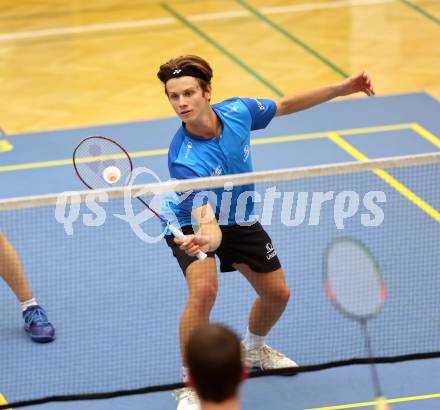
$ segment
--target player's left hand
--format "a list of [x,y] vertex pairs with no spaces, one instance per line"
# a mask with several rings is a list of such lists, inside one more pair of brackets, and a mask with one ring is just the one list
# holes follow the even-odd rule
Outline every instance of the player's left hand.
[[340,95],[344,96],[359,92],[363,92],[369,96],[375,95],[374,89],[372,84],[371,79],[367,73],[363,72],[359,74],[348,78],[340,83]]

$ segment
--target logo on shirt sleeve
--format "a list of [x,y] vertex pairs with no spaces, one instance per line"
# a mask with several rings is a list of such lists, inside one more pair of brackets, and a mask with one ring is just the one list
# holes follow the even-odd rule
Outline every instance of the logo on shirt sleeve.
[[186,159],[189,158],[190,152],[192,148],[192,143],[193,142],[189,141],[186,146],[185,157]]
[[256,99],[254,99],[257,104],[259,109],[261,110],[265,110],[265,107],[260,100]]
[[222,167],[221,165],[217,165],[217,166],[213,172],[212,171],[211,176],[220,176],[222,173],[223,172]]
[[238,112],[239,108],[236,106],[235,105],[231,105],[231,106],[228,111],[225,112],[224,115],[227,116],[235,113]]
[[246,144],[243,149],[243,162],[246,162],[248,160],[250,153],[250,149],[249,145]]
[[194,190],[189,190],[185,191],[175,192],[176,195],[178,199],[177,205],[178,204],[186,199],[190,196],[193,191]]

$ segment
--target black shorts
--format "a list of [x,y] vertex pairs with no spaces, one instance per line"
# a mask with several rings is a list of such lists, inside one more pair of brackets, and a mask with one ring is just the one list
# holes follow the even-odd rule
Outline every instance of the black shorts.
[[[271,272],[279,269],[281,265],[273,245],[270,237],[258,221],[252,225],[246,225],[220,226],[222,233],[222,241],[218,249],[214,252],[208,252],[208,257],[213,257],[217,255],[220,261],[220,270],[223,272],[230,272],[236,270],[233,266],[234,263],[242,263],[247,264],[254,272]],[[184,274],[188,266],[199,259],[192,257],[188,255],[183,251],[179,249],[179,245],[175,244],[173,235],[166,235],[165,238],[168,245],[172,250],[173,254],[176,258]],[[186,235],[194,233],[192,226],[183,226],[182,231]]]

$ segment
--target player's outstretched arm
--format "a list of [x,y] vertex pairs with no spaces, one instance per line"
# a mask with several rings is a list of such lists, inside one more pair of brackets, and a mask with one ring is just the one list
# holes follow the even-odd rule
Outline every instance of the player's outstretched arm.
[[350,95],[355,93],[362,92],[369,96],[374,95],[374,89],[370,77],[364,72],[357,75],[349,77],[341,82],[307,90],[293,93],[281,98],[276,101],[277,109],[276,114],[277,116],[289,114],[309,108],[337,97]]
[[193,235],[186,235],[186,239],[182,241],[176,238],[174,239],[176,243],[180,245],[180,249],[184,251],[191,256],[196,256],[199,251],[205,252],[211,252],[216,250],[220,245],[222,238],[222,233],[215,217],[214,212],[209,204],[208,204],[192,209],[192,216],[195,222],[200,227],[197,233]]

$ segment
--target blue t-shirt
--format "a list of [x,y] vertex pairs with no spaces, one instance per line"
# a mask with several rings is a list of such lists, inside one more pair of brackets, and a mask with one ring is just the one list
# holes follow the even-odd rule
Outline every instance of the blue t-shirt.
[[[276,114],[276,105],[274,101],[265,99],[233,98],[211,105],[222,124],[222,130],[219,138],[214,137],[209,139],[197,137],[188,132],[183,125],[178,129],[170,145],[168,156],[168,165],[171,178],[178,179],[187,179],[249,172],[253,171],[250,147],[250,131],[265,128]],[[191,210],[205,204],[209,201],[220,225],[233,225],[252,220],[254,184],[250,184],[202,191],[181,192],[176,195],[171,195],[166,198],[161,212],[167,220],[179,227],[192,225]]]

